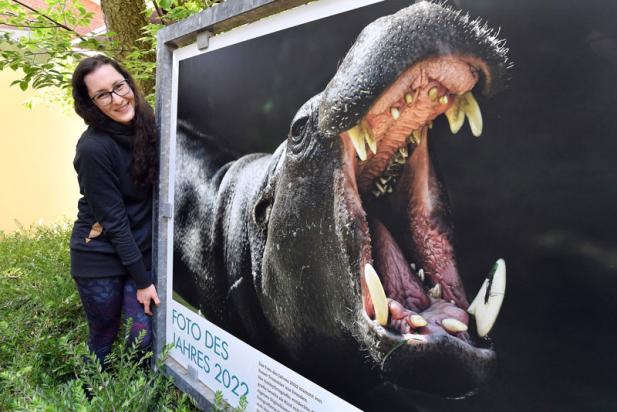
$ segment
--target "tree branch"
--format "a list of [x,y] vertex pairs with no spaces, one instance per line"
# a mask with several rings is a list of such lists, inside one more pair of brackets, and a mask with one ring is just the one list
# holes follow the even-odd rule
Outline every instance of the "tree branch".
[[165,17],[166,12],[159,6],[157,1],[156,0],[152,0],[152,3],[155,9],[155,11],[159,21],[157,21],[157,18],[153,17],[153,15],[150,16],[150,22],[151,24],[155,24],[159,23],[164,25],[168,25],[168,21],[167,23]]
[[39,11],[28,5],[18,0],[11,0],[15,3],[31,11],[47,20],[48,20],[55,24],[56,26],[76,34],[82,41],[85,41],[86,39],[73,29],[55,20]]
[[13,24],[5,22],[0,21],[0,25],[19,28],[57,28],[57,26],[35,26],[24,24]]
[[158,16],[162,18],[164,13],[163,12],[163,11],[158,4],[159,3],[155,0],[152,0],[152,2]]

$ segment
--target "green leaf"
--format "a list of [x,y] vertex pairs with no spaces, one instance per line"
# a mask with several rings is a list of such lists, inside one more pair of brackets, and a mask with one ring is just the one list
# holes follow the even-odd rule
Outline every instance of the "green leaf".
[[170,9],[172,4],[172,0],[162,0],[160,2],[159,0],[159,5],[162,9],[166,10],[168,10]]

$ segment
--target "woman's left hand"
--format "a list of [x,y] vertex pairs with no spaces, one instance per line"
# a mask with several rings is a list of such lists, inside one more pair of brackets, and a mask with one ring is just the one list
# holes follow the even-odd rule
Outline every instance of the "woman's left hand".
[[149,287],[141,289],[137,289],[137,298],[138,302],[144,305],[144,311],[147,315],[152,316],[152,312],[150,308],[150,302],[153,301],[158,308],[160,305],[160,301],[154,285],[152,283]]

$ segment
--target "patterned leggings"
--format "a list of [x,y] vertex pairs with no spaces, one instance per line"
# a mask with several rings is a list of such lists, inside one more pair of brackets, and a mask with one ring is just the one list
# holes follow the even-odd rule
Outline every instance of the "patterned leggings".
[[87,317],[89,328],[89,338],[88,345],[91,352],[95,354],[99,361],[104,366],[104,359],[111,350],[114,341],[120,329],[122,314],[126,320],[132,317],[132,325],[129,334],[129,345],[135,341],[142,330],[147,331],[140,344],[140,349],[145,350],[150,346],[152,339],[152,318],[145,314],[143,306],[136,299],[136,286],[133,280],[128,276],[121,277],[87,278],[74,278]]

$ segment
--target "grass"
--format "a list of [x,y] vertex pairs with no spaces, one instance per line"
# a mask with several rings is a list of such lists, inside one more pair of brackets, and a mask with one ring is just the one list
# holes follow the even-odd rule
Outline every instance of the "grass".
[[[89,356],[86,345],[87,326],[77,291],[69,272],[69,250],[70,224],[58,224],[49,226],[35,226],[8,234],[0,231],[0,411],[168,411],[193,411],[197,409],[190,398],[176,389],[170,379],[134,362],[138,352],[134,346],[126,351],[121,341],[114,349],[109,371],[101,371],[99,364],[90,356],[88,363],[82,360]],[[87,398],[85,388],[89,388],[91,400]],[[213,409],[225,410],[221,403]]]

